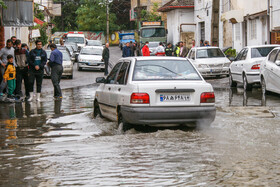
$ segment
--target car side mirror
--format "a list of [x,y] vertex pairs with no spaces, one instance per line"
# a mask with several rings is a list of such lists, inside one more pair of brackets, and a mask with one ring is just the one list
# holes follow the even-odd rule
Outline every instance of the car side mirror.
[[97,77],[96,79],[96,83],[105,83],[106,81],[107,80],[103,77]]
[[276,60],[275,63],[277,66],[280,66],[280,60]]
[[195,60],[195,57],[190,58],[193,60]]

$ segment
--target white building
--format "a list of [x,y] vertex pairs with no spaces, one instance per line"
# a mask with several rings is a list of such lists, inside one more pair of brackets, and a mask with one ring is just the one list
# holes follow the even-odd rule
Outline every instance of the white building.
[[229,7],[227,12],[225,10],[221,17],[222,20],[229,20],[232,24],[232,47],[239,51],[246,46],[270,44],[269,20],[269,16],[267,14],[268,1],[260,0],[221,0],[222,8],[226,6]]
[[176,44],[180,41],[182,41],[186,42],[187,46],[191,45],[194,38],[196,27],[194,20],[194,0],[187,0],[183,1],[177,0],[171,0],[160,8],[159,7],[159,11],[168,13],[167,14],[167,28],[168,32],[167,41],[175,45]]

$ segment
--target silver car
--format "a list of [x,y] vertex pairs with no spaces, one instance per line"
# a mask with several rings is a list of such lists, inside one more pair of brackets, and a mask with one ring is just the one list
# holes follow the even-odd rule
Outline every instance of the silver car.
[[82,48],[80,53],[78,57],[78,62],[77,67],[79,72],[80,71],[83,69],[101,70],[104,71],[105,69],[105,65],[103,61],[102,60],[101,62],[102,58],[103,47],[93,46],[87,46]]

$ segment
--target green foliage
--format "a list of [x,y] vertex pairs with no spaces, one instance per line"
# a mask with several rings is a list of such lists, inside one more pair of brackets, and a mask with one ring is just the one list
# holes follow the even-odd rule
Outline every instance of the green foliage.
[[[76,12],[77,16],[76,20],[78,25],[79,30],[88,31],[105,31],[106,29],[106,19],[107,21],[106,14],[106,8],[105,1],[99,0],[83,0],[83,4],[80,6]],[[120,26],[116,24],[117,16],[113,13],[112,12],[109,16],[109,28],[111,31],[114,30],[119,30]]]
[[[32,27],[32,29],[39,29],[41,37],[39,38],[42,42],[43,45],[47,44],[48,38],[47,34],[46,33],[46,32],[48,25],[49,24],[45,23],[42,25],[37,24],[39,25],[37,25]],[[34,16],[39,19],[43,21],[45,17],[42,10],[39,10],[39,5],[37,4],[33,4],[35,5],[34,8]]]
[[154,3],[153,6],[152,11],[142,10],[141,13],[141,21],[159,21],[161,20],[161,16],[158,15],[158,11],[157,11],[159,7],[159,4],[158,3]]
[[3,1],[4,0],[0,0],[0,5],[1,7],[6,9],[7,7]]
[[57,31],[73,31],[77,30],[78,26],[76,22],[76,18],[77,16],[76,12],[79,7],[83,5],[82,4],[83,0],[67,0],[69,1],[54,0],[54,3],[61,3],[62,1],[62,16],[58,16],[53,19],[52,21],[55,26],[56,29],[52,31],[53,33]]
[[43,21],[45,17],[43,12],[44,11],[39,9],[39,5],[35,3],[34,6],[34,16],[39,19]]
[[228,57],[236,57],[237,53],[236,54],[236,49],[229,48],[230,49],[228,49],[225,51],[225,55]]

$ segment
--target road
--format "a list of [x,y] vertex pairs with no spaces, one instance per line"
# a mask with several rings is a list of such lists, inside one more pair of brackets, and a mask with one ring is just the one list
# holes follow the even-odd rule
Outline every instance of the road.
[[[241,85],[234,89],[229,88],[227,77],[206,80],[213,85],[215,92],[217,113],[215,121],[208,127],[169,129],[132,128],[124,133],[117,128],[117,124],[100,118],[92,119],[92,106],[94,95],[97,85],[93,84],[96,76],[102,76],[102,72],[75,72],[74,80],[62,80],[63,96],[63,101],[54,101],[51,92],[53,87],[44,79],[43,103],[33,103],[0,104],[0,186],[141,186],[259,186],[280,186],[280,150],[279,146],[280,128],[280,95],[272,94],[263,97],[260,87],[255,87],[249,92],[244,92]],[[111,63],[115,63],[120,55],[118,48],[111,48]],[[76,87],[81,84],[88,85]]]

